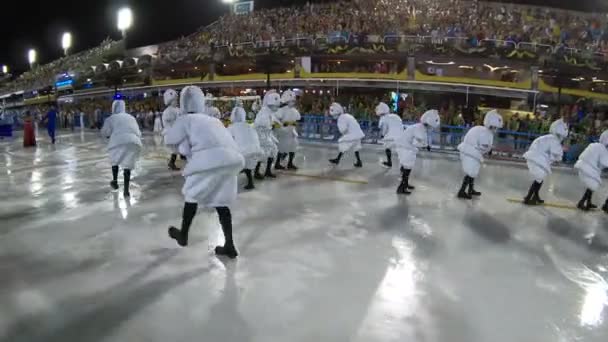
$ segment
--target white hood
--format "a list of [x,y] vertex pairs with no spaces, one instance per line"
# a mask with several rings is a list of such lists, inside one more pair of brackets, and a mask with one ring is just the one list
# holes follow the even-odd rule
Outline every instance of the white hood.
[[232,112],[231,115],[230,120],[232,123],[245,122],[246,120],[246,113],[243,107],[235,107]]
[[126,113],[126,105],[125,101],[121,100],[115,100],[112,104],[112,114]]
[[175,90],[171,89],[167,89],[164,93],[163,95],[164,103],[167,106],[175,104],[177,104],[178,97],[178,93]]
[[193,86],[187,86],[181,91],[180,100],[180,104],[181,110],[183,114],[196,113],[205,113],[205,96],[200,88]]

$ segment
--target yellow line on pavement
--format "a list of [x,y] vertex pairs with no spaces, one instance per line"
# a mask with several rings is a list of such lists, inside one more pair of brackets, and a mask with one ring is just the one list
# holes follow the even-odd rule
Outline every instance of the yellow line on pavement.
[[355,184],[360,184],[365,185],[369,183],[369,182],[365,180],[361,180],[349,179],[337,177],[321,175],[306,174],[289,172],[281,172],[281,175],[291,176],[295,177],[299,177],[317,179],[333,181],[340,182]]
[[[561,203],[555,203],[545,202],[544,204],[540,205],[537,206],[542,207],[546,207],[562,209],[573,210],[578,210],[578,209],[575,205],[571,204]],[[523,204],[523,200],[519,199],[508,198],[507,201],[513,203],[518,203]],[[597,209],[592,210],[596,212]]]

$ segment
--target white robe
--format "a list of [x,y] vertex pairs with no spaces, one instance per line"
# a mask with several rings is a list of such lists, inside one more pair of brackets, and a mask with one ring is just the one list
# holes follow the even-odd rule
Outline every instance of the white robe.
[[108,150],[112,166],[119,166],[125,169],[134,169],[142,149],[141,134],[139,127],[135,118],[129,114],[125,113],[120,113],[116,114],[112,114],[109,118],[105,120],[104,125],[101,131],[102,136],[110,138],[108,146]]
[[154,133],[158,134],[162,134],[163,129],[162,122],[161,118],[157,116],[154,121],[154,130],[153,128]]
[[257,115],[254,124],[255,129],[258,135],[261,147],[264,153],[263,158],[273,158],[277,156],[278,150],[277,143],[279,142],[273,133],[273,125],[276,121],[274,114],[268,107],[264,106],[261,110]]
[[187,146],[189,161],[182,173],[186,180],[182,190],[186,202],[197,203],[204,208],[228,207],[233,204],[237,196],[237,176],[244,166],[244,159],[230,133],[219,120],[202,114],[190,114],[180,117],[168,131],[165,137],[167,145]]
[[533,180],[537,182],[542,183],[547,176],[551,174],[551,164],[562,160],[563,156],[563,149],[560,141],[554,134],[548,134],[535,139],[528,150],[523,156],[527,161],[529,172]]
[[358,152],[361,148],[361,141],[365,136],[358,122],[352,115],[344,113],[339,116],[337,122],[338,129],[341,134],[342,135],[338,141],[339,145],[339,152],[344,153],[350,151]]
[[238,147],[245,160],[245,169],[254,169],[258,161],[262,159],[264,155],[264,151],[262,150],[257,132],[251,125],[246,122],[236,122],[231,124],[228,128]]
[[386,149],[392,149],[396,148],[395,144],[396,140],[404,133],[403,121],[398,115],[394,114],[386,114],[381,117],[379,121],[379,126],[382,136],[384,137],[382,141]]
[[400,165],[404,168],[410,170],[414,167],[419,149],[428,146],[428,136],[427,129],[421,122],[410,126],[395,139],[395,148],[399,157]]
[[595,192],[600,188],[602,182],[601,175],[604,168],[608,168],[608,149],[603,144],[597,143],[593,143],[588,146],[579,157],[577,162],[574,167],[578,170],[579,179],[584,183],[587,188]]
[[[166,136],[166,132],[173,126],[176,121],[182,114],[179,108],[174,106],[168,106],[164,111],[162,115],[162,120],[164,128],[163,131],[163,136]],[[170,153],[175,154],[179,153],[177,146],[167,146]],[[181,154],[184,155],[186,154]]]
[[493,143],[493,135],[492,131],[484,126],[475,126],[468,131],[464,138],[462,143],[458,146],[463,170],[465,174],[475,179],[479,174],[480,168],[483,161],[483,155],[487,153],[492,149]]
[[297,122],[301,120],[301,116],[298,110],[292,107],[286,106],[279,109],[276,115],[277,120],[281,123],[281,127],[275,129],[275,133],[278,140],[278,151],[281,153],[291,153],[296,152],[299,145],[296,127]]

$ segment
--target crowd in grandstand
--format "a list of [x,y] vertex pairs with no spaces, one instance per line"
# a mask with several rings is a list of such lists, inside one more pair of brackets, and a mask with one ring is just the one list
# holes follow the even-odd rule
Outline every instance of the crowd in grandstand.
[[[365,42],[380,42],[382,37],[394,35],[428,36],[433,42],[441,43],[451,38],[475,47],[486,39],[502,41],[498,44],[512,45],[521,42],[527,42],[574,48],[591,53],[596,52],[608,52],[608,23],[605,14],[566,11],[546,8],[462,0],[340,0],[335,2],[309,3],[304,6],[283,7],[257,10],[247,15],[225,14],[215,23],[190,36],[160,45],[160,55],[184,54],[209,50],[213,47],[249,42],[261,44],[270,41],[282,43],[295,38],[319,38],[324,41],[356,43]],[[84,52],[64,57],[45,65],[41,65],[26,73],[4,88],[3,92],[41,87],[51,85],[57,75],[72,70],[80,70],[98,62],[101,55],[117,43],[107,39],[100,46]]]
[[398,35],[428,36],[438,43],[450,38],[461,38],[473,46],[485,39],[505,41],[506,44],[524,42],[570,47],[579,49],[606,52],[608,48],[608,35],[606,18],[603,14],[574,12],[545,8],[461,0],[353,0],[318,4],[310,3],[302,7],[290,7],[259,10],[247,15],[225,15],[216,23],[181,41],[163,45],[161,53],[170,53],[176,49],[198,49],[210,46],[220,46],[247,42],[262,43],[270,41],[281,42],[296,38],[327,38],[331,41],[356,43],[366,41],[378,42],[383,36]]

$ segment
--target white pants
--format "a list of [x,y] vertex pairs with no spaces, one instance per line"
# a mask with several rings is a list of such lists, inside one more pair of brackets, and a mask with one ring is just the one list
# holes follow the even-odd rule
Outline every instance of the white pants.
[[112,166],[119,166],[124,169],[128,169],[131,170],[135,168],[135,164],[139,157],[141,150],[141,146],[134,144],[127,144],[123,145],[120,145],[116,147],[109,150],[109,154]]
[[474,178],[478,177],[481,165],[480,161],[465,154],[461,153],[460,152],[460,157],[462,166],[464,173],[470,177]]
[[578,174],[579,178],[587,188],[595,192],[599,189],[601,185],[601,181],[596,178],[589,175],[583,171],[579,169]]
[[351,151],[356,152],[360,151],[362,147],[361,140],[356,140],[352,141],[343,141],[339,142],[339,152],[344,153]]
[[548,175],[548,172],[542,167],[536,163],[533,162],[529,160],[527,162],[528,169],[532,179],[533,180],[539,183],[542,183]]
[[238,170],[234,167],[228,167],[210,170],[198,173],[185,177],[185,183],[182,190],[186,202],[193,203],[198,203],[199,206],[206,208],[229,207],[233,204],[237,197],[238,187],[238,181],[237,176],[240,171],[240,165]]
[[294,127],[283,127],[275,130],[276,135],[278,140],[278,152],[283,153],[295,153],[299,145],[297,135]]
[[417,156],[417,152],[414,151],[409,149],[401,148],[397,148],[398,157],[399,157],[400,164],[403,168],[411,170],[414,166],[416,162]]

